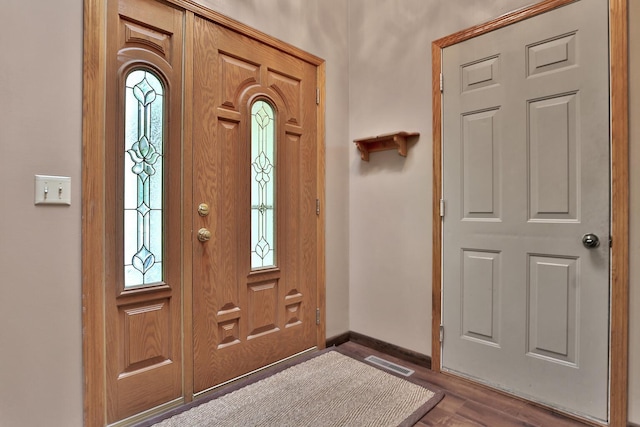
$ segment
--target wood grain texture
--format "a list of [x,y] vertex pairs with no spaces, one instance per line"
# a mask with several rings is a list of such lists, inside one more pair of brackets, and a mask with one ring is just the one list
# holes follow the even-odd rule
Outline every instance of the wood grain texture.
[[[106,218],[105,207],[115,205],[118,200],[114,186],[105,182],[105,163],[112,166],[117,159],[107,148],[105,134],[106,86],[115,94],[118,85],[106,79],[107,39],[116,50],[120,43],[150,48],[170,62],[182,60],[181,32],[171,28],[182,27],[182,20],[157,13],[168,5],[150,0],[120,3],[103,0],[85,0],[83,123],[83,268],[83,357],[85,361],[85,425],[106,425],[107,402],[115,400],[107,397],[104,370],[106,341],[112,342],[119,338],[113,329],[105,335],[105,285],[116,281],[106,279],[107,264],[112,266],[118,252],[104,248],[117,248],[117,227]],[[194,202],[193,191],[193,105],[188,101],[184,106],[183,143],[171,147],[181,147],[183,153],[171,154],[176,159],[182,155],[181,172],[173,175],[168,185],[170,195],[181,195],[180,209],[172,211],[171,218],[183,218],[175,235],[182,244],[171,245],[171,259],[180,260],[179,282],[183,285],[184,298],[183,339],[186,344],[183,383],[184,390],[193,390],[193,305],[193,278],[191,234],[195,225],[190,214]],[[179,0],[169,2],[187,10],[183,28],[189,36],[194,32],[194,12],[236,32],[243,32],[258,44],[266,45],[301,59],[311,65],[313,84],[308,86],[310,96],[319,87],[323,101],[325,78],[323,60],[192,2]],[[321,310],[322,322],[315,329],[314,335],[319,347],[324,345],[325,330],[324,247],[324,212],[318,217],[313,216],[311,234],[304,240],[322,242],[314,256],[305,256],[306,268],[318,281],[319,287],[313,292],[314,308],[307,316],[307,323],[313,324],[316,304]],[[305,205],[314,206],[316,197],[324,204],[324,102],[311,113],[319,129],[314,144],[310,144],[313,155],[307,157],[309,165],[303,164],[304,170],[317,170],[317,181],[312,184],[314,189],[305,195]],[[123,23],[125,37],[119,38],[115,27],[107,29],[107,10],[114,12],[111,16],[140,15],[144,17]],[[291,316],[298,316],[296,295],[297,289],[291,288],[287,299]],[[145,299],[144,291],[127,292],[128,304],[139,304]],[[134,359],[142,361],[153,350],[144,346],[134,349]],[[193,56],[184,58],[184,71],[190,79],[194,70]],[[301,118],[297,117],[282,127],[296,135]],[[193,80],[185,80],[184,97],[188,100],[193,98]],[[171,291],[171,286],[165,285],[157,289],[156,298],[165,298]],[[149,19],[160,19],[152,29],[145,29],[143,22]],[[184,45],[187,52],[193,52],[192,36],[186,38]],[[148,338],[154,343],[165,338],[153,332]],[[178,297],[172,301],[172,313],[181,305]],[[182,322],[172,314],[171,324],[176,327]],[[178,40],[177,49],[170,49],[171,38]],[[130,52],[119,58],[125,61],[133,60]],[[238,119],[231,110],[227,115],[231,122]],[[192,393],[187,392],[185,399],[192,400]],[[181,100],[174,95],[172,105]],[[174,353],[176,362],[180,363],[178,353]],[[174,91],[182,85],[177,80]],[[116,278],[111,270],[109,278]]]
[[317,327],[317,347],[321,349],[325,348],[326,330],[326,246],[325,238],[326,216],[326,146],[325,138],[326,80],[326,65],[324,61],[316,67],[317,88],[319,97],[316,111],[317,117],[316,127],[317,131],[316,137],[317,157],[317,196],[320,207],[320,212],[317,218],[316,234],[317,250],[317,307],[320,311],[320,321]]
[[[121,0],[107,2],[107,21],[105,117],[105,196],[105,266],[104,291],[106,354],[107,422],[112,423],[154,407],[182,397],[182,289],[181,248],[182,94],[183,10],[151,0]],[[124,205],[125,150],[133,142],[125,140],[125,81],[131,70],[143,68],[153,73],[162,81],[164,118],[162,140],[163,193],[162,198],[162,280],[156,284],[130,289],[125,288],[123,269],[125,256]],[[128,25],[134,21],[138,31],[164,35],[165,54],[143,39],[127,37]]]
[[193,0],[167,0],[167,1],[183,8],[227,28],[235,31],[269,46],[307,62],[317,66],[323,64],[324,60],[318,57],[269,35],[233,19],[212,10],[200,4]]
[[[316,323],[318,263],[318,220],[315,207],[318,196],[318,152],[316,91],[318,74],[315,66],[254,39],[202,18],[196,18],[194,46],[193,116],[207,118],[193,123],[193,160],[194,204],[208,203],[213,210],[206,218],[193,213],[194,228],[207,227],[212,233],[211,241],[203,243],[195,241],[193,247],[194,392],[202,393],[224,382],[296,353],[316,346],[318,340]],[[271,160],[275,166],[276,266],[255,269],[250,264],[251,220],[251,178],[245,165],[251,164],[251,106],[258,99],[267,100],[274,108],[276,155]]]
[[432,126],[433,136],[432,140],[433,150],[432,166],[433,170],[432,205],[432,338],[432,361],[431,368],[439,373],[441,366],[441,345],[439,335],[442,312],[442,300],[442,273],[441,269],[442,257],[442,219],[440,215],[440,201],[442,197],[442,100],[440,89],[440,83],[442,50],[443,46],[434,41],[432,45]]
[[83,344],[84,426],[101,426],[106,424],[106,403],[104,369],[105,360],[104,345],[104,238],[105,234],[104,221],[104,108],[106,68],[105,22],[104,18],[105,0],[84,0],[83,69],[82,191],[82,300]]
[[[183,14],[177,9],[149,0],[129,0],[104,2],[105,38],[105,76],[103,97],[100,104],[105,117],[101,125],[104,133],[99,160],[104,167],[90,172],[101,174],[103,194],[97,195],[105,208],[91,219],[105,225],[101,232],[103,277],[100,283],[102,296],[99,308],[105,313],[102,331],[89,339],[102,339],[103,364],[97,365],[95,360],[85,360],[85,366],[96,366],[105,376],[106,399],[94,404],[106,406],[106,419],[99,424],[110,423],[182,396],[181,283],[181,222],[180,218],[181,204],[181,172],[182,38]],[[164,108],[168,119],[164,132],[163,166],[165,195],[163,209],[163,239],[166,243],[163,252],[163,282],[157,285],[129,290],[124,287],[123,263],[124,255],[123,205],[124,171],[124,81],[129,72],[136,67],[151,68],[164,83]],[[127,38],[127,25],[134,21],[139,31],[149,30],[167,35],[168,56],[159,56],[157,48],[138,38]],[[135,311],[154,306],[164,300],[162,315],[143,314],[132,316]],[[83,248],[83,259],[94,256]]]
[[628,157],[629,149],[628,86],[628,7],[626,0],[610,0],[610,44],[611,108],[612,204],[611,292],[610,393],[610,426],[626,426],[628,399],[628,327],[629,309],[628,303],[629,289],[629,165]]
[[[194,204],[193,195],[193,105],[190,101],[183,104],[182,174],[182,273],[183,307],[182,326],[183,340],[183,381],[184,399],[186,403],[191,402],[193,398],[194,369],[193,364],[193,272],[192,263],[188,261],[193,258],[192,243],[194,226],[191,211],[199,202]],[[184,29],[185,39],[184,48],[185,52],[184,61],[184,80],[183,95],[184,99],[193,99],[193,74],[194,64],[193,57],[185,53],[193,51],[193,36],[195,16],[192,12],[186,11],[185,16],[185,24]]]
[[[219,238],[219,216],[217,208],[221,205],[219,183],[212,171],[219,169],[219,156],[215,153],[217,127],[208,125],[216,122],[216,81],[208,70],[207,64],[215,64],[217,56],[213,27],[197,16],[194,23],[193,40],[193,51],[187,54],[193,62],[193,87],[192,114],[200,119],[193,121],[192,134],[193,200],[186,213],[193,217],[193,231],[205,226],[211,231],[214,242]],[[211,285],[218,270],[220,245],[202,245],[194,238],[188,243],[192,245],[192,259],[201,259],[202,262],[192,264],[192,311],[194,374],[194,390],[202,389],[209,380],[197,369],[201,359],[206,360],[208,354],[213,353],[217,345],[215,324],[217,309],[214,304],[214,291]],[[194,206],[204,202],[216,209],[205,217],[201,217],[193,211]],[[195,142],[211,146],[211,150],[196,152]]]
[[[628,392],[628,312],[629,276],[628,233],[629,211],[628,119],[628,13],[626,0],[610,0],[611,82],[611,96],[612,215],[611,284],[610,403],[609,426],[625,426],[627,422]],[[441,66],[441,50],[454,44],[571,3],[577,0],[547,0],[508,14],[493,20],[436,40],[432,44],[433,183],[433,221],[432,326],[432,370],[439,371],[441,364],[439,333],[441,313],[441,257],[442,247],[439,209],[442,187],[441,174],[442,148],[440,76]]]
[[413,132],[399,131],[397,132],[374,136],[356,139],[354,141],[361,154],[361,160],[369,162],[370,153],[374,152],[390,150],[397,150],[399,155],[406,157],[407,155],[407,139],[420,136],[418,132]]

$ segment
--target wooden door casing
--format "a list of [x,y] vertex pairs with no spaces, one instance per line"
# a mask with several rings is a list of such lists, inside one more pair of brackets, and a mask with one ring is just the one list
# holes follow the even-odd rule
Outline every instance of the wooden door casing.
[[448,207],[443,226],[444,253],[443,318],[445,333],[442,367],[580,414],[602,420],[607,418],[608,352],[608,245],[587,249],[580,241],[587,232],[607,237],[609,232],[608,62],[600,60],[608,54],[606,8],[600,1],[583,0],[564,7],[447,48],[443,53],[443,75],[447,84],[443,97],[443,194]]
[[[107,179],[105,318],[106,342],[107,422],[112,423],[182,396],[181,283],[180,205],[182,73],[183,11],[152,0],[123,0],[108,3],[108,10],[106,122],[112,125],[106,127],[106,169]],[[125,289],[123,269],[124,261],[124,231],[123,227],[125,134],[124,129],[124,108],[125,79],[128,73],[136,69],[151,70],[163,82],[165,105],[164,147],[163,242],[163,281],[149,286]]]
[[[206,227],[212,234],[208,242],[193,241],[193,319],[194,391],[198,393],[276,361],[317,345],[317,326],[315,320],[317,284],[317,220],[315,205],[317,196],[316,93],[316,67],[257,41],[204,19],[197,18],[194,27],[194,88],[193,115],[198,118],[193,125],[194,181],[192,212],[195,230]],[[257,99],[266,99],[276,109],[276,205],[278,256],[277,267],[251,271],[250,262],[250,106]],[[201,202],[211,206],[210,215],[200,216],[195,210]]]

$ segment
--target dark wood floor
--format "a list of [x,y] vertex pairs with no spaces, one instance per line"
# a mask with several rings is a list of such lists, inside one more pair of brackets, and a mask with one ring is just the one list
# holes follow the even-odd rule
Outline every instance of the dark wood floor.
[[585,426],[590,424],[585,424],[533,405],[518,399],[508,397],[500,393],[475,386],[468,382],[451,376],[437,373],[425,368],[380,352],[353,342],[348,342],[340,345],[341,349],[357,356],[364,357],[373,354],[416,371],[414,376],[432,384],[445,392],[445,398],[422,419],[416,426],[489,426],[493,427],[528,426],[562,427],[569,426]]

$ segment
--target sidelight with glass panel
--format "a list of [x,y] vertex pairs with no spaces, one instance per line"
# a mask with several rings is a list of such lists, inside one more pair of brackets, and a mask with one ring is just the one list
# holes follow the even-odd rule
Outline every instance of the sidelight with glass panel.
[[162,262],[163,258],[163,153],[164,131],[164,92],[162,82],[154,72],[144,69],[136,69],[127,75],[125,83],[125,124],[124,189],[124,283],[125,289],[139,287],[161,282],[163,278]]

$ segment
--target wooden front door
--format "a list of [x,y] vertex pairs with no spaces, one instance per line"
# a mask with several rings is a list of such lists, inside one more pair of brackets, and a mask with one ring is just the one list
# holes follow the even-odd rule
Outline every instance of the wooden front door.
[[167,3],[154,0],[115,0],[106,2],[106,96],[104,168],[105,270],[102,306],[88,309],[105,312],[103,328],[89,337],[104,357],[104,366],[90,366],[95,377],[104,378],[106,385],[92,394],[98,400],[103,396],[107,424],[138,419],[145,410],[157,411],[192,400],[195,395],[224,382],[323,343],[323,328],[317,324],[318,293],[319,232],[321,221],[317,206],[319,188],[317,78],[317,63],[312,56],[262,36],[257,40]]
[[317,238],[316,231],[317,222],[316,67],[308,63],[205,19],[197,18],[194,25],[193,134],[193,205],[190,213],[193,217],[193,324],[194,392],[200,392],[316,345]]
[[582,416],[602,420],[608,419],[609,270],[610,196],[608,47],[607,3],[596,0],[583,0],[443,49],[443,194],[446,207],[443,223],[443,320],[442,370],[449,371]]

